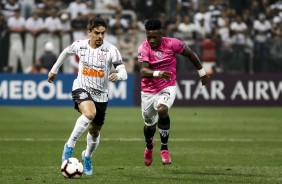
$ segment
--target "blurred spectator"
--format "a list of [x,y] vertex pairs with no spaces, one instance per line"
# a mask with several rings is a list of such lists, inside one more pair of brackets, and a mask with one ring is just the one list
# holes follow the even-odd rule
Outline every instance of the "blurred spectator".
[[241,15],[244,10],[249,8],[251,5],[251,1],[253,0],[229,0],[229,3],[228,1],[230,8],[231,8],[235,9],[236,13],[236,14]]
[[88,10],[87,5],[84,1],[83,3],[83,0],[76,0],[72,2],[71,2],[68,7],[67,10],[70,14],[71,16],[71,20],[76,19],[78,14],[79,13],[80,13],[85,16],[86,15],[88,14]]
[[229,23],[230,18],[229,17],[226,10],[225,10],[223,11],[222,11],[219,17],[218,17],[216,26],[219,27],[221,27]]
[[186,43],[189,47],[193,47],[195,43],[195,40],[194,40],[196,33],[196,28],[195,24],[192,23],[190,18],[187,14],[186,16],[184,16],[183,20],[178,26],[178,33],[180,33],[176,36],[178,37]]
[[[134,4],[133,6],[133,1],[129,0],[120,0],[120,4],[123,9],[124,10],[128,10],[135,11]],[[131,15],[124,15],[121,17],[125,18],[130,24],[132,22],[132,18]]]
[[6,20],[11,17],[15,15],[15,12],[20,10],[20,5],[18,1],[16,0],[6,0],[2,2],[2,12],[4,15],[6,19]]
[[[22,41],[22,34],[24,30],[25,32],[25,22],[26,22],[25,18],[21,16],[20,10],[19,9],[15,11],[15,15],[9,18],[8,21],[8,27],[10,34],[10,41],[9,60],[8,67],[10,67],[12,73],[15,73],[19,71],[23,72],[28,65],[29,64],[22,60],[20,60],[21,62],[20,64],[21,68],[19,68],[18,59],[18,57],[24,58],[22,54],[20,55],[15,54],[14,52],[18,52],[18,51],[19,50],[23,50],[23,45],[21,39]],[[20,53],[22,53],[23,52],[19,52]]]
[[177,30],[178,32],[178,27],[179,25],[182,21],[182,16],[178,14],[174,17],[170,17],[167,22],[166,31],[165,29],[166,35],[167,35],[171,37],[173,37],[174,34]]
[[30,17],[35,8],[35,0],[20,0],[19,3],[20,3],[21,11],[21,15],[26,19]]
[[17,9],[15,12],[14,16],[8,18],[8,27],[10,32],[15,32],[20,33],[25,30],[25,25],[26,21],[24,17],[21,16],[20,9]]
[[42,67],[39,61],[35,61],[35,62],[32,66],[28,67],[25,71],[25,73],[32,74],[46,74],[49,72],[43,67]]
[[205,70],[208,74],[213,74],[214,72],[214,68],[216,67],[217,63],[216,45],[216,41],[212,39],[210,34],[207,34],[205,38],[200,42],[200,58],[202,62],[202,65]]
[[117,13],[115,13],[113,18],[111,19],[110,20],[108,24],[110,25],[108,26],[115,30],[124,29],[122,30],[127,30],[129,26],[129,24],[128,19],[127,21],[124,17],[123,19],[121,15],[118,11]]
[[61,34],[71,33],[72,32],[70,19],[68,14],[66,13],[62,13],[60,16],[61,26],[60,31],[61,29]]
[[207,23],[205,18],[203,18],[196,24],[195,25],[195,30],[197,34],[197,38],[200,40],[205,39],[207,34],[211,34],[211,28],[209,24]]
[[[165,13],[165,10],[164,5],[166,4],[165,1],[166,0],[136,0],[136,13],[139,20],[143,20],[154,17],[160,17],[158,16],[162,13]],[[147,13],[144,13],[145,12]]]
[[247,27],[252,28],[253,27],[253,23],[255,20],[257,18],[251,15],[249,10],[244,10],[242,13],[242,18],[243,22],[245,22],[247,26]]
[[[177,31],[172,36],[180,39],[193,50],[198,54],[199,54],[199,48],[197,43],[196,45],[196,25],[191,22],[191,18],[188,15],[184,16],[182,22],[179,23],[177,29]],[[190,63],[185,60],[188,58],[186,58],[181,55],[177,55],[177,59],[180,61],[178,67],[177,65],[177,69],[179,72],[190,71],[191,65]]]
[[4,69],[3,67],[7,65],[7,61],[5,53],[6,53],[8,52],[7,41],[8,43],[7,38],[9,38],[5,35],[7,35],[7,31],[8,29],[6,20],[4,16],[1,12],[0,10],[0,51],[1,49],[0,56],[0,72],[3,71],[4,71]]
[[205,22],[208,24],[210,24],[210,19],[209,21],[210,16],[208,12],[207,13],[207,8],[204,6],[200,6],[197,12],[194,12],[196,13],[192,16],[194,17],[193,20],[195,24],[199,24],[200,20],[205,19]]
[[195,8],[195,6],[193,0],[177,0],[177,1],[176,5],[177,4],[176,8],[177,10],[177,14],[179,14],[183,16],[185,15],[192,16],[194,12]]
[[5,35],[7,31],[7,24],[6,20],[4,16],[1,12],[0,10],[0,42]]
[[136,41],[132,35],[127,34],[122,34],[118,40],[118,46],[122,56],[125,63],[124,63],[126,67],[126,71],[129,73],[132,73],[134,70],[134,60],[137,55],[136,52],[135,44],[136,46]]
[[251,29],[248,29],[246,33],[246,42],[244,51],[245,57],[245,72],[251,74],[255,73],[253,72],[253,68],[254,62],[253,64],[254,50],[254,44],[251,34]]
[[117,42],[118,42],[116,34],[114,34],[114,29],[113,31],[114,28],[109,27],[106,32],[105,35],[105,39],[109,42],[117,46],[118,48]]
[[131,0],[120,0],[120,5],[123,9],[124,10],[134,10],[134,8],[133,1]]
[[259,2],[254,0],[252,0],[249,10],[250,10],[250,15],[252,15],[254,17],[258,17],[258,16],[260,12],[259,6]]
[[59,13],[60,8],[61,10],[61,5],[60,1],[56,0],[41,0],[41,3],[38,3],[37,6],[37,10],[39,11],[40,15],[44,20],[48,17],[52,16],[52,15],[54,11],[58,13]]
[[49,41],[50,42],[46,42],[44,46],[44,52],[40,57],[38,60],[41,67],[48,71],[50,71],[52,67],[55,63],[57,59],[57,55],[53,53],[55,48],[53,43]]
[[109,10],[114,10],[118,12],[122,11],[123,9],[123,7],[121,5],[119,0],[94,0],[94,5],[95,9],[104,10],[102,9]]
[[36,36],[41,33],[44,29],[45,28],[43,19],[40,17],[39,16],[38,12],[34,11],[36,12],[33,12],[31,17],[29,17],[26,21],[25,27],[28,32],[29,32],[34,36]]
[[[273,32],[272,30],[273,37],[270,42],[270,52],[272,65],[271,70],[270,72],[281,73],[282,73],[282,36],[282,24],[281,19],[276,19],[273,27]],[[269,58],[268,60],[270,60]]]
[[244,51],[246,42],[246,33],[248,28],[247,27],[246,23],[242,21],[242,17],[238,15],[235,21],[231,22],[230,28],[232,33],[232,39],[233,47],[232,45],[233,50],[232,61],[232,65],[230,69],[230,71],[235,72],[242,72],[244,71],[245,61],[245,55]]
[[219,65],[223,67],[225,69],[229,69],[231,68],[230,64],[231,65],[232,58],[229,56],[232,56],[232,41],[231,37],[229,20],[227,18],[226,21],[223,21],[222,24],[219,25],[216,31],[216,36],[218,40],[217,45],[219,49],[218,64]]
[[73,31],[73,39],[74,41],[87,38],[88,36],[86,31],[85,28],[87,25],[88,21],[85,16],[82,15],[84,14],[79,13],[78,14],[77,18],[71,21],[71,27]]
[[269,39],[271,36],[271,32],[272,28],[270,23],[266,18],[264,14],[260,14],[257,21],[256,19],[253,25],[254,48],[254,72],[258,72],[259,73],[263,71],[267,71],[268,65],[269,67],[268,59],[270,55],[269,52]]
[[221,1],[219,0],[212,0],[212,4],[208,6],[208,11],[210,18],[209,17],[210,23],[209,21],[212,30],[214,30],[215,29],[217,25],[218,19],[220,17],[221,13],[222,12],[224,8],[221,4]]
[[50,16],[47,17],[44,22],[46,30],[50,32],[51,33],[57,34],[58,33],[61,31],[61,26],[62,28],[61,22],[58,16],[58,14],[56,10],[57,9],[51,9],[50,12]]
[[120,0],[105,0],[105,5],[107,9],[116,10],[114,11],[120,12],[124,9],[123,8],[120,3]]

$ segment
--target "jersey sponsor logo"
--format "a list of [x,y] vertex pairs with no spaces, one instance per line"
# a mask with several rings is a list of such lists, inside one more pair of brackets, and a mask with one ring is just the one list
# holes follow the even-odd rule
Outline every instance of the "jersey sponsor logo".
[[82,74],[86,76],[101,78],[102,78],[106,75],[105,74],[104,70],[96,70],[91,68],[83,67]]
[[140,52],[139,51],[137,57],[140,58],[142,57],[142,53]]
[[106,48],[101,48],[101,51],[104,52],[108,52],[110,51]]
[[87,49],[87,47],[85,46],[81,46],[80,49]]
[[87,91],[91,94],[95,96],[101,96],[101,92],[102,94],[103,92],[97,89],[92,88],[90,87],[86,87]]
[[86,92],[83,92],[79,94],[79,99],[86,99],[88,96]]
[[159,50],[158,52],[157,50],[156,55],[158,58],[162,58],[162,54]]
[[165,91],[164,91],[159,94],[161,95],[170,95],[170,93]]

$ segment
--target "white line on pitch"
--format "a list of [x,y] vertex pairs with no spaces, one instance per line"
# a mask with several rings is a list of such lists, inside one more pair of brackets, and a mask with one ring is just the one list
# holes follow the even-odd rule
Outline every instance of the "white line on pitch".
[[[282,140],[276,139],[218,139],[214,138],[200,139],[192,139],[176,138],[172,138],[168,140],[170,141],[177,142],[282,142]],[[65,141],[68,139],[66,138],[64,139],[60,138],[56,139],[34,138],[0,138],[0,142],[10,142],[14,141],[25,142],[50,142],[61,141]],[[116,141],[133,142],[144,141],[144,139],[140,138],[101,138],[101,141]],[[156,139],[154,140],[159,141],[159,139]]]

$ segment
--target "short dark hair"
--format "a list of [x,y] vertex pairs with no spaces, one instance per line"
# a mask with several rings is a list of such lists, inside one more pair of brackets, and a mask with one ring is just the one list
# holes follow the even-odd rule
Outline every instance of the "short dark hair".
[[104,19],[100,18],[94,18],[90,20],[87,26],[87,28],[90,32],[93,28],[96,28],[100,26],[102,26],[106,28],[107,28],[107,23]]
[[161,30],[162,26],[162,24],[160,20],[155,18],[152,18],[145,21],[145,29],[148,30]]

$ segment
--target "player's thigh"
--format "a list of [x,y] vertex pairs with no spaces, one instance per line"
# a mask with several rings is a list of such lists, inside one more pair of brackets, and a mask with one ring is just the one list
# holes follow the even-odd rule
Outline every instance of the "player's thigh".
[[94,103],[94,102],[90,94],[85,90],[81,88],[72,91],[72,96],[74,103],[74,108],[78,110],[78,111],[86,116],[87,116],[88,119],[93,119],[96,113],[96,109]]
[[154,102],[156,98],[156,95],[154,94],[141,93],[141,104],[142,116],[144,120],[146,125],[148,126],[153,125],[157,122],[158,118],[157,110],[154,107]]
[[96,111],[96,115],[92,122],[90,123],[96,128],[94,129],[99,129],[99,131],[102,127],[104,123],[105,119],[106,113],[108,102],[93,102],[95,103]]
[[79,111],[83,114],[87,116],[92,116],[94,117],[90,119],[93,119],[96,114],[96,108],[93,101],[91,100],[85,100],[87,101],[83,101],[77,106],[79,107]]
[[162,90],[157,94],[156,93],[156,98],[154,102],[154,107],[156,110],[159,105],[160,104],[166,105],[169,109],[173,105],[176,95],[176,86],[171,86],[169,87],[168,87]]

